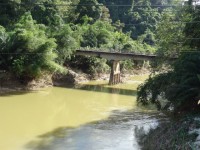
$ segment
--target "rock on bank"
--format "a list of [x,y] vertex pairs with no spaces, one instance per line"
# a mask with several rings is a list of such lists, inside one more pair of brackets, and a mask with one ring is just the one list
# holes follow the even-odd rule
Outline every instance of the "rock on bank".
[[28,82],[26,82],[17,78],[12,74],[5,71],[1,71],[0,69],[0,95],[12,92],[23,91],[28,91],[37,90],[41,88],[55,86],[66,86],[81,83],[79,82],[83,82],[88,81],[89,78],[88,75],[81,73],[77,73],[72,70],[68,70],[68,73],[65,75],[56,73],[52,75],[45,74],[38,79],[33,80]]

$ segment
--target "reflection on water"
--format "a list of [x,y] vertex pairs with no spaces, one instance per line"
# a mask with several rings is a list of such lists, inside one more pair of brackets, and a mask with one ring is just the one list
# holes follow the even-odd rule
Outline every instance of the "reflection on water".
[[136,90],[130,89],[123,89],[119,87],[113,87],[102,84],[98,85],[86,84],[82,84],[84,85],[79,85],[79,87],[77,87],[78,89],[83,90],[90,91],[101,92],[113,94],[119,94],[123,95],[136,96],[137,92],[136,94]]
[[[138,150],[135,134],[135,124],[140,125],[148,118],[142,118],[141,115],[134,113],[128,115],[125,113],[121,113],[121,111],[126,112],[132,110],[140,112],[144,112],[137,104],[135,100],[136,88],[139,83],[134,81],[129,84],[125,84],[117,85],[112,87],[108,86],[103,83],[95,82],[87,83],[76,88],[50,88],[38,92],[26,93],[20,93],[2,96],[0,98],[0,150],[25,150],[29,149],[34,150],[63,150],[84,149],[91,147],[96,150],[96,148],[103,149],[119,149],[123,147],[128,148],[132,147]],[[141,116],[136,120],[135,116]]]
[[31,150],[100,150],[104,149],[109,150],[136,150],[141,149],[137,142],[137,137],[141,135],[146,133],[150,128],[155,128],[158,124],[158,120],[163,117],[158,118],[158,114],[154,113],[128,112],[117,112],[115,111],[108,119],[95,122],[87,124],[78,128],[59,128],[49,133],[40,136],[37,140],[31,142],[26,146]]

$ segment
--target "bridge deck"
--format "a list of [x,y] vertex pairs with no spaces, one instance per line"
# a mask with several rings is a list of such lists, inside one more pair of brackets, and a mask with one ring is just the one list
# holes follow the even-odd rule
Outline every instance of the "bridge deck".
[[98,51],[88,50],[77,50],[75,54],[78,55],[89,56],[93,56],[98,57],[105,58],[109,60],[125,60],[129,59],[138,60],[153,60],[159,57],[155,55],[151,55],[137,54],[129,53],[109,52]]

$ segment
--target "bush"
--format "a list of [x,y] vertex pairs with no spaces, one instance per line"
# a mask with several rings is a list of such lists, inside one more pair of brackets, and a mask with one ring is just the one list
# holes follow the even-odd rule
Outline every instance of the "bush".
[[[199,106],[198,103],[200,99],[200,53],[198,52],[184,52],[179,58],[173,66],[173,70],[166,73],[162,73],[154,76],[150,78],[143,84],[138,87],[138,91],[137,102],[145,104],[152,103],[156,104],[159,108],[173,108],[174,112],[185,111],[194,111],[198,110]],[[163,106],[161,106],[162,100],[165,99],[169,101]]]
[[140,139],[140,142],[139,142],[142,147],[141,149],[144,150],[192,150],[197,149],[195,145],[194,146],[194,141],[195,141],[198,135],[198,134],[194,132],[192,134],[191,129],[196,130],[200,124],[200,122],[198,121],[196,121],[191,118],[184,118],[184,119],[168,122],[164,122],[159,125],[156,129],[152,129],[148,134],[149,135],[144,135],[138,138]]
[[36,23],[32,18],[32,17],[29,12],[24,15],[21,18],[15,26],[13,31],[9,33],[11,34],[10,42],[7,42],[7,48],[3,51],[5,51],[10,55],[6,55],[7,61],[6,60],[7,65],[7,69],[14,73],[18,78],[25,80],[31,80],[35,78],[37,78],[41,76],[43,72],[51,72],[58,71],[63,72],[65,71],[61,66],[54,62],[57,57],[55,50],[57,46],[55,42],[55,39],[51,38],[48,38],[45,33],[46,29],[44,25],[36,24]]
[[68,64],[70,67],[75,68],[81,70],[85,73],[92,75],[92,76],[97,74],[105,72],[109,70],[109,66],[106,64],[107,60],[105,59],[92,57],[82,56],[74,56],[76,57],[72,57],[72,58]]

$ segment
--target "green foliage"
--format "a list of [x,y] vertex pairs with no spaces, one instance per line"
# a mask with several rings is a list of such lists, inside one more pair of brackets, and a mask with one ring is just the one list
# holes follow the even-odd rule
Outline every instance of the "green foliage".
[[1,3],[0,8],[0,16],[1,14],[0,21],[0,25],[7,26],[9,26],[19,19],[20,17],[24,12],[22,8],[21,8],[19,4],[22,2],[18,0],[1,0],[0,3]]
[[71,57],[71,56],[77,48],[79,44],[79,41],[76,39],[77,37],[76,33],[74,32],[68,24],[66,24],[59,28],[59,30],[53,33],[53,36],[56,40],[56,42],[58,46],[57,45],[57,50],[56,52],[58,56],[57,61],[58,61],[60,65],[61,64],[63,65],[68,58],[68,61]]
[[[145,43],[144,44],[142,39],[142,41],[135,41],[130,37],[130,33],[126,33],[126,34],[121,31],[120,31],[111,25],[110,22],[107,22],[99,20],[92,24],[88,24],[87,21],[82,25],[79,25],[77,29],[82,36],[80,43],[82,48],[91,49],[97,49],[110,51],[115,52],[125,52],[123,53],[131,52],[143,54],[146,53],[154,53],[156,48],[149,45]],[[105,67],[104,63],[105,63],[102,59],[102,61],[97,62],[102,64],[100,65],[96,65],[93,58],[90,59],[91,62],[90,66],[94,65],[92,70],[91,67],[82,67],[91,70],[88,72],[94,72],[92,73],[99,72],[94,70],[101,70],[96,66],[103,66]],[[129,63],[125,63],[124,67],[126,68],[130,68],[130,60]],[[72,62],[73,62],[72,64],[77,63],[77,65],[81,66],[77,61],[73,60]],[[85,60],[82,62],[90,62],[89,61],[89,60]],[[75,59],[81,59],[80,57],[76,57]],[[89,65],[86,63],[85,66]],[[91,58],[86,58],[84,59],[89,59]],[[67,62],[70,64],[71,62]],[[95,71],[90,71],[93,70]]]
[[7,61],[6,58],[8,57],[5,57],[5,53],[7,52],[6,50],[9,42],[9,38],[10,38],[8,33],[7,33],[5,28],[2,26],[0,26],[0,68],[2,69],[6,69],[7,63],[6,65]]
[[134,70],[132,69],[136,66],[134,66],[134,62],[131,60],[126,60],[120,63],[120,69],[122,72],[128,70]]
[[86,46],[93,47],[97,47],[98,43],[97,45],[98,40],[97,39],[97,34],[99,33],[97,33],[95,28],[92,26],[91,26],[85,31],[87,32],[83,33],[83,40],[81,42],[81,47],[88,47]]
[[[189,7],[179,8],[176,12],[166,10],[162,15],[162,19],[158,26],[158,31],[156,36],[158,40],[158,44],[159,48],[157,52],[160,56],[166,57],[170,57],[179,56],[178,60],[174,64],[170,64],[168,70],[165,69],[166,65],[165,64],[163,68],[163,63],[166,59],[162,60],[159,65],[161,66],[159,69],[160,74],[158,74],[148,79],[143,85],[139,86],[138,91],[138,102],[145,104],[151,103],[155,103],[159,108],[173,108],[173,112],[186,111],[195,111],[199,109],[198,103],[200,99],[200,83],[199,76],[200,72],[199,67],[200,69],[199,36],[199,27],[198,22],[200,21],[199,14],[199,7],[187,6]],[[177,23],[174,21],[189,22],[185,25],[181,23]],[[167,99],[167,104],[162,102]]]
[[8,61],[6,62],[10,65],[8,65],[8,69],[12,72],[19,78],[26,80],[30,80],[39,77],[45,71],[59,71],[64,72],[64,69],[62,67],[55,63],[56,55],[55,51],[56,47],[55,39],[51,38],[48,38],[45,33],[45,27],[44,25],[36,24],[29,13],[28,13],[21,17],[21,18],[17,24],[16,24],[12,33],[11,34],[12,45],[7,49],[6,50],[9,54],[10,55],[6,55]]
[[[158,48],[157,54],[163,57],[174,57],[179,55],[179,53],[185,49],[188,49],[188,47],[183,47],[183,41],[185,40],[184,33],[183,33],[185,25],[179,22],[184,22],[184,20],[186,16],[186,14],[183,15],[183,13],[181,14],[177,13],[177,11],[181,11],[181,9],[176,10],[172,9],[166,9],[162,14],[162,18],[158,25],[156,36]],[[169,34],[166,34],[167,33]]]
[[102,3],[106,5],[111,5],[107,7],[109,8],[108,9],[110,10],[111,17],[114,23],[115,22],[118,20],[121,20],[123,23],[122,19],[123,20],[122,18],[130,8],[131,7],[122,7],[118,8],[117,6],[110,6],[113,5],[130,5],[132,4],[132,0],[98,0],[99,3]]
[[[80,46],[86,48],[92,49],[93,48],[109,48],[113,46],[113,37],[114,29],[109,22],[99,20],[92,24],[87,24],[87,22],[82,25],[80,25],[76,26],[76,31],[74,31],[75,33],[78,32],[78,38],[76,38],[80,40]],[[66,62],[66,64],[67,64],[71,67],[79,69],[86,73],[88,73],[92,75],[100,73],[108,70],[108,66],[106,64],[106,60],[104,59],[97,58],[91,57],[75,56],[77,57],[72,57],[72,59],[71,60]]]
[[138,102],[145,104],[152,103],[156,104],[161,109],[161,105],[162,99],[167,99],[168,103],[163,106],[162,107],[162,108],[166,108],[173,107],[173,108],[175,112],[182,111],[190,111],[197,110],[199,106],[198,107],[198,102],[200,98],[200,82],[198,77],[200,73],[199,66],[200,68],[200,53],[196,52],[191,53],[185,52],[180,57],[177,61],[173,66],[173,70],[169,72],[156,75],[155,76],[148,79],[144,84],[139,86],[138,91],[138,96],[137,98]]
[[[160,18],[160,13],[157,8],[156,10],[153,6],[152,8],[151,5],[159,5],[157,4],[158,2],[157,1],[141,0],[140,1],[134,0],[99,0],[99,2],[104,4],[109,5],[108,7],[110,11],[111,17],[114,23],[119,21],[124,24],[123,32],[131,32],[131,36],[133,39],[137,39],[137,38],[142,35],[147,33],[144,33],[148,30],[154,34],[157,27],[157,24],[161,17]],[[145,40],[142,42],[145,42],[152,45],[156,42],[153,38],[148,38],[148,35]],[[111,6],[112,5],[128,5],[126,6],[118,6],[120,7],[115,6]],[[165,1],[162,2],[164,3],[160,5],[164,5]],[[147,7],[142,7],[142,5],[144,5]]]
[[[33,19],[37,21],[38,23],[43,24],[49,26],[57,26],[61,25],[63,20],[62,19],[60,13],[59,15],[59,10],[56,6],[55,3],[54,3],[50,1],[45,1],[41,3],[43,4],[41,5],[35,5],[34,7],[32,6],[33,7],[31,12]],[[41,2],[38,1],[40,4]],[[37,1],[35,2],[37,3]],[[41,15],[38,15],[39,14]]]
[[74,58],[73,56],[69,63],[70,67],[75,68],[81,70],[85,73],[92,75],[92,76],[100,73],[107,72],[109,70],[109,66],[105,63],[107,62],[106,59],[91,57],[79,56],[75,56]]
[[76,14],[78,14],[77,17],[78,15],[76,23],[82,23],[80,24],[84,23],[83,17],[87,16],[93,20],[90,22],[94,22],[93,23],[99,19],[100,19],[102,10],[102,8],[97,1],[98,0],[80,0],[77,7],[75,11]]
[[[124,30],[128,31],[132,31],[132,33],[131,37],[135,38],[135,39],[139,36],[145,34],[145,32],[149,30],[150,32],[155,33],[155,31],[157,27],[156,25],[160,18],[160,14],[157,9],[153,9],[148,2],[146,2],[140,5],[150,5],[147,7],[143,8],[137,7],[133,7],[133,8],[128,14],[128,16],[130,16],[128,20],[131,20],[131,23],[130,21],[126,24],[133,24],[133,26],[129,26]],[[151,40],[153,39],[149,39],[145,38],[147,39],[143,42],[152,43],[152,45],[155,41]]]
[[[189,22],[193,22],[191,23],[187,23],[184,31],[185,35],[187,38],[184,44],[185,45],[189,46],[192,50],[196,50],[199,51],[200,49],[200,23],[199,25],[200,19],[200,9],[199,5],[194,8],[195,7],[189,7],[186,11],[189,15],[188,19],[186,20]],[[190,2],[191,4],[191,1]]]
[[144,47],[140,47],[144,45],[138,43],[134,41],[130,38],[130,34],[125,34],[119,31],[115,31],[117,30],[108,22],[102,21],[98,20],[100,21],[97,21],[93,24],[92,25],[88,24],[81,25],[82,33],[81,47],[92,47],[107,49],[113,49],[118,51],[122,50],[123,51],[127,50],[131,51],[133,50],[132,48],[136,46],[139,48],[134,50],[139,51],[138,49],[139,49],[144,52]]
[[1,1],[0,10],[1,17],[0,20],[0,25],[6,26],[10,26],[17,22],[21,16],[30,11],[33,18],[35,20],[40,24],[45,24],[45,25],[53,27],[60,26],[68,16],[70,12],[70,9],[68,5],[72,2],[70,0],[64,1],[66,0],[52,0],[54,1],[48,0],[33,0],[35,1],[29,0],[3,0]]
[[[136,23],[128,21],[134,18],[131,13],[132,7],[120,7],[118,16],[115,20],[113,16],[118,9],[104,6],[103,4],[117,4],[116,0],[109,1],[85,0],[33,0],[7,0],[9,1],[1,0],[4,5],[0,5],[0,25],[4,25],[0,29],[0,52],[5,54],[0,55],[0,65],[2,69],[9,70],[15,73],[20,78],[36,78],[46,71],[53,72],[57,70],[64,71],[60,65],[70,66],[71,56],[78,47],[103,49],[120,52],[150,53],[154,53],[156,48],[154,46],[150,46],[154,40],[154,34],[150,27],[145,28],[144,35],[141,36],[138,41],[135,41],[130,37],[137,32],[131,29],[134,33],[127,30],[125,34],[123,31],[124,23]],[[90,63],[88,72],[99,73],[102,67],[104,71],[108,68],[104,59],[84,58],[86,66]],[[125,1],[119,0],[119,4],[132,4],[132,0],[127,0]],[[82,61],[82,58],[77,57],[78,61]],[[149,21],[149,17],[145,14],[143,18],[147,17]],[[77,8],[73,5],[78,4]],[[139,13],[139,17],[143,14]],[[73,6],[69,6],[71,3]],[[113,25],[111,18],[113,19]]]
[[145,44],[151,45],[155,45],[155,41],[156,41],[155,35],[151,30],[147,29],[146,29],[145,33],[138,37],[138,40]]
[[113,40],[113,35],[112,35],[114,32],[114,27],[112,27],[110,23],[102,21],[98,20],[100,21],[97,21],[93,24],[91,25],[87,24],[86,27],[86,29],[84,25],[83,28],[85,28],[85,30],[83,30],[83,37],[81,41],[81,47],[98,47],[96,48],[104,47],[108,47],[110,46]]
[[159,100],[159,96],[162,96],[162,98],[165,98],[165,95],[163,95],[165,91],[168,87],[169,86],[167,86],[171,76],[171,75],[170,71],[169,73],[165,73],[157,75],[156,75],[153,77],[151,77],[145,81],[146,82],[142,84],[138,87],[137,92],[138,90],[137,100],[138,102],[143,104],[144,105],[150,104],[151,103],[156,104],[157,108],[160,109],[161,109],[161,102]]
[[7,36],[5,28],[2,26],[0,26],[0,50],[2,50],[6,42],[7,38]]

